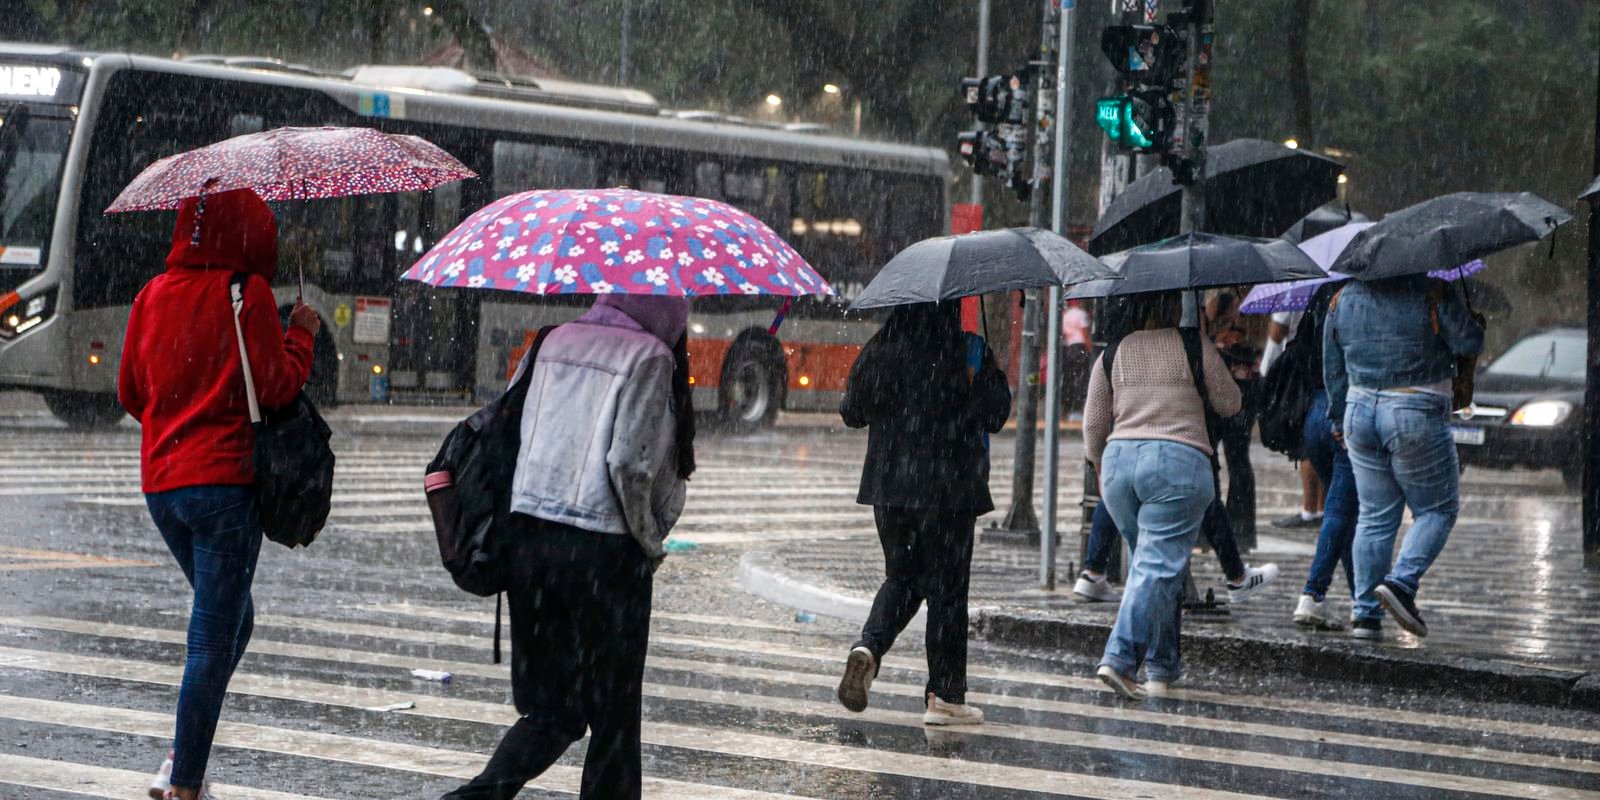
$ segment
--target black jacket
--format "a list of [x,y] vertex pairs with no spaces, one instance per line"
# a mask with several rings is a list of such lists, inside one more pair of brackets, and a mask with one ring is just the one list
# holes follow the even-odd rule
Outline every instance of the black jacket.
[[993,353],[985,344],[981,366],[973,375],[966,365],[966,343],[960,328],[955,304],[900,306],[876,336],[866,344],[852,368],[840,412],[845,424],[854,428],[869,427],[869,440],[857,502],[861,504],[905,508],[940,508],[980,515],[994,509],[988,486],[988,456],[985,433],[999,432],[1010,414],[1011,397],[1005,376],[998,367]]

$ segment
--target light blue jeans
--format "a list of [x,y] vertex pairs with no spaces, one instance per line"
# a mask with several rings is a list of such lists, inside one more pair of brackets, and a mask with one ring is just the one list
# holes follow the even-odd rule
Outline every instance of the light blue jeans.
[[1206,454],[1193,446],[1162,440],[1118,440],[1108,443],[1101,464],[1103,500],[1132,552],[1129,574],[1118,616],[1099,665],[1110,666],[1125,678],[1134,679],[1143,663],[1149,680],[1174,681],[1181,676],[1180,639],[1181,603],[1189,560],[1206,510],[1216,496],[1212,464]]
[[[1343,429],[1358,493],[1360,513],[1352,549],[1356,594],[1352,616],[1371,620],[1383,615],[1373,591],[1387,578],[1415,595],[1424,574],[1441,551],[1456,520],[1459,507],[1459,460],[1449,427],[1450,403],[1447,397],[1423,393],[1354,389],[1349,390]],[[1395,538],[1406,507],[1410,507],[1414,520],[1404,540],[1398,561],[1393,562]]]

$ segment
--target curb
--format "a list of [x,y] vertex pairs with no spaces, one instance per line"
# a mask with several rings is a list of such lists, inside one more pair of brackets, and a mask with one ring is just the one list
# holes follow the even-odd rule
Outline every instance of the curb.
[[[1483,658],[1398,653],[1387,649],[1358,650],[1285,639],[1255,638],[1220,632],[1201,624],[1186,624],[1181,643],[1187,657],[1204,662],[1208,668],[1237,672],[1286,673],[1311,678],[1354,681],[1369,685],[1429,691],[1478,700],[1490,699],[1600,711],[1600,673],[1531,666]],[[1065,652],[1098,657],[1112,626],[1108,618],[1082,619],[1071,615],[1006,611],[992,606],[971,608],[971,638],[1007,647]],[[811,582],[777,566],[771,553],[750,551],[741,558],[737,578],[742,589],[771,602],[858,623],[866,621],[872,600]],[[922,609],[908,629],[923,630],[926,610]]]

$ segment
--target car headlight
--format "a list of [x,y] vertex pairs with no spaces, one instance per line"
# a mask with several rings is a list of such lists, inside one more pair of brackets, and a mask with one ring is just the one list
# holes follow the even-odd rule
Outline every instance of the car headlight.
[[1571,403],[1563,401],[1539,401],[1526,404],[1520,408],[1512,415],[1511,424],[1532,427],[1552,427],[1560,424],[1567,419],[1573,408]]

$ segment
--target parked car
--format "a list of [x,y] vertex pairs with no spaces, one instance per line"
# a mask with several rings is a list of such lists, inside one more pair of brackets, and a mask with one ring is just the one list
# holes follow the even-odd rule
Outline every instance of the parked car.
[[1568,488],[1578,490],[1582,482],[1583,403],[1586,373],[1587,331],[1579,326],[1558,326],[1529,333],[1477,374],[1474,405],[1456,413],[1451,425],[1463,466],[1507,469],[1519,467],[1559,469]]

